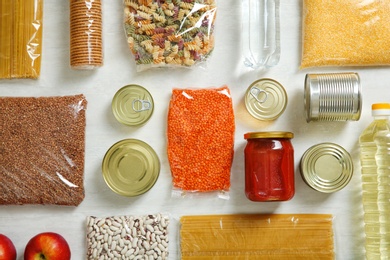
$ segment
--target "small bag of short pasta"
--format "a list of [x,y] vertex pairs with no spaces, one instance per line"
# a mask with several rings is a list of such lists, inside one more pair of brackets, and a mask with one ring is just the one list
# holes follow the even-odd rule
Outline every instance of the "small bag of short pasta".
[[137,67],[137,71],[141,71],[155,67],[192,67],[199,64],[203,64],[210,55],[214,47],[214,26],[216,15],[216,0],[124,0],[124,27],[127,40],[130,49],[133,54]]

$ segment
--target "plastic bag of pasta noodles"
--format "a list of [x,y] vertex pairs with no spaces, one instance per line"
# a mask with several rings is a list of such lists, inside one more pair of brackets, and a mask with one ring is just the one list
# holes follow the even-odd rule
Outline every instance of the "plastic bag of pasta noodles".
[[129,47],[133,55],[137,67],[137,71],[141,71],[157,67],[167,67],[171,68],[180,67],[192,68],[198,65],[205,65],[214,48],[214,27],[217,7],[216,0],[124,0],[124,25],[125,33]]

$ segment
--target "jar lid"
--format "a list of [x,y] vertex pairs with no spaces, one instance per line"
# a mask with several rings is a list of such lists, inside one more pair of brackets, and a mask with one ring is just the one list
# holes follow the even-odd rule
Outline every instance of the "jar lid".
[[286,138],[291,139],[294,137],[293,133],[289,132],[278,132],[274,131],[276,132],[251,132],[244,134],[244,138],[247,139],[253,139],[270,138]]
[[301,158],[300,167],[302,178],[311,188],[324,193],[330,193],[338,191],[345,187],[348,184],[352,177],[353,171],[353,164],[351,156],[345,149],[338,145],[333,143],[322,143],[313,146],[307,150]]
[[141,125],[147,122],[153,113],[154,109],[154,102],[152,97],[150,93],[144,87],[137,85],[127,85],[118,90],[114,96],[112,102],[112,110],[115,117],[118,121],[125,125],[134,126]]
[[284,111],[286,107],[287,103],[287,94],[283,86],[278,82],[272,79],[265,78],[256,81],[251,84],[247,90],[245,97],[245,104],[248,111],[252,116],[260,120],[273,120],[279,117]]
[[151,189],[157,180],[160,172],[160,162],[158,157],[154,150],[149,145],[142,141],[135,139],[126,139],[118,142],[109,148],[104,157],[102,165],[102,169],[104,180],[111,189],[118,194],[131,197],[140,195]]

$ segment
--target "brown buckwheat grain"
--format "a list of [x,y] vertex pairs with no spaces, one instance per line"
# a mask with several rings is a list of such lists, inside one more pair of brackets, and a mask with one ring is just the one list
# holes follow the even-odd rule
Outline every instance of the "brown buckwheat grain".
[[84,198],[84,187],[83,183],[84,167],[85,129],[86,122],[85,113],[87,102],[83,95],[61,97],[41,97],[37,98],[27,97],[6,97],[0,98],[0,204],[39,204],[78,205]]

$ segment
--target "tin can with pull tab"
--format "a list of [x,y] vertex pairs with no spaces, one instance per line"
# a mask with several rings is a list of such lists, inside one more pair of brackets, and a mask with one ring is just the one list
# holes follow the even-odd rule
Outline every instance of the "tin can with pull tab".
[[247,90],[245,96],[245,105],[248,112],[255,118],[261,120],[274,120],[278,118],[284,111],[286,107],[287,103],[287,94],[283,86],[278,82],[272,79],[264,78],[265,79],[260,79],[252,83]]
[[150,92],[143,87],[138,85],[127,85],[118,90],[113,98],[112,103],[112,110],[115,117],[118,121],[126,125],[131,126],[138,126],[143,124],[147,122],[153,113],[154,107],[154,102]]

